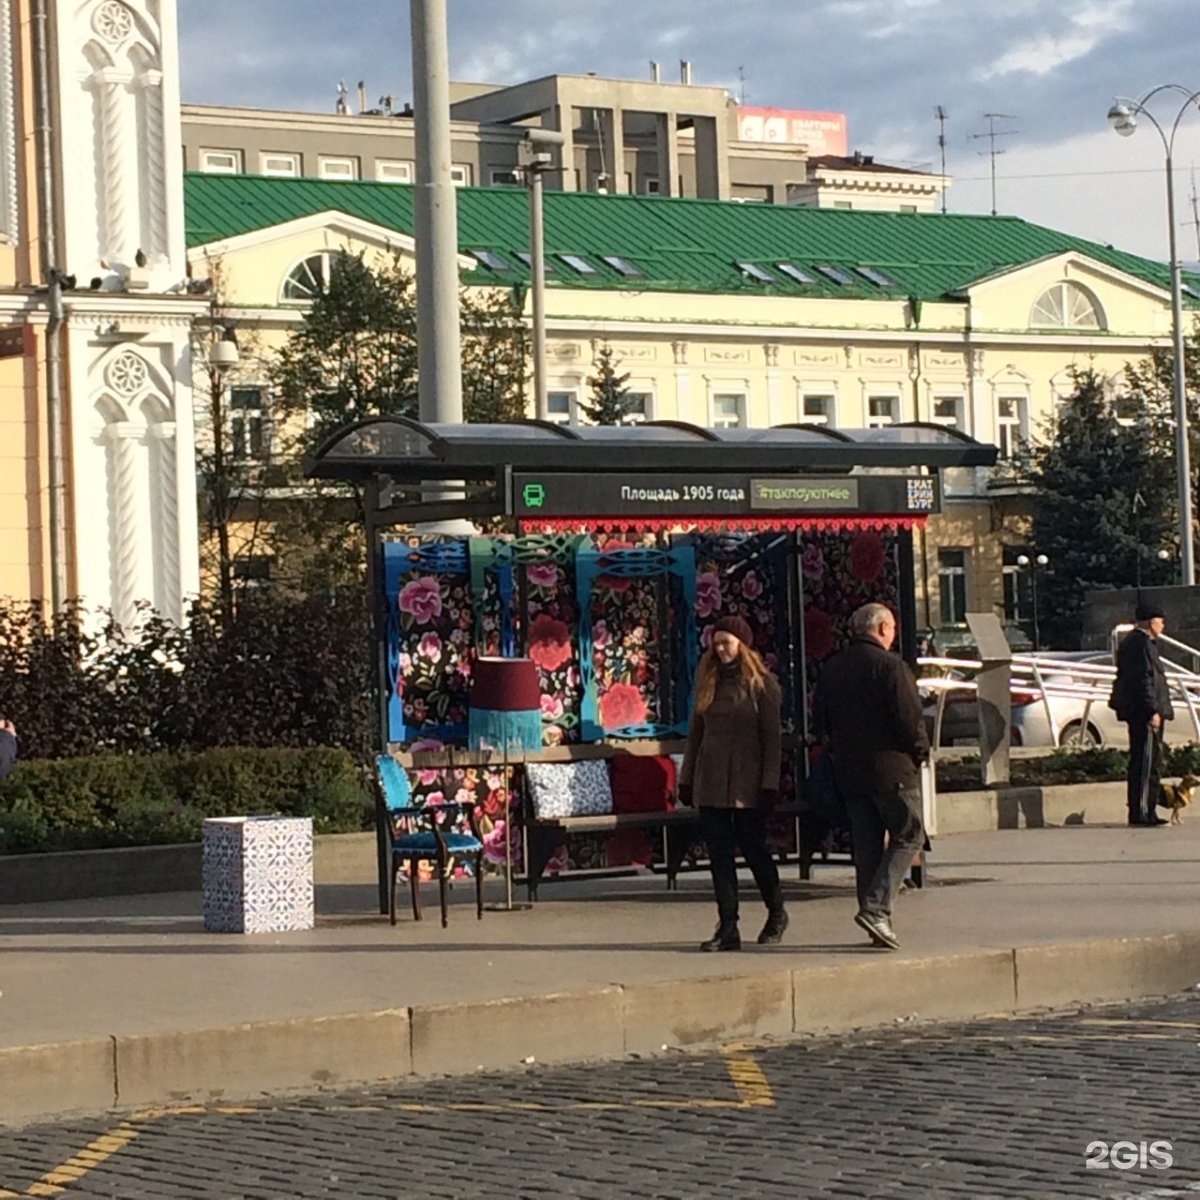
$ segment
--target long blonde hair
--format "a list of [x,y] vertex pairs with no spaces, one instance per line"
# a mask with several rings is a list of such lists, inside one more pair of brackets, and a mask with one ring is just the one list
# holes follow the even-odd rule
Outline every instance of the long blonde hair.
[[[739,684],[746,694],[757,698],[769,688],[778,693],[779,685],[760,654],[747,644],[742,643],[736,663],[739,667]],[[701,657],[697,670],[695,711],[704,713],[711,705],[715,698],[720,662],[711,646]]]

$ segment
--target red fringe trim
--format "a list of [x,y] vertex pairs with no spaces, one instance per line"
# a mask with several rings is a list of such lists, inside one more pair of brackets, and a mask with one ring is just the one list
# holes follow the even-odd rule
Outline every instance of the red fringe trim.
[[576,517],[544,518],[520,521],[520,527],[524,533],[615,533],[624,531],[655,532],[669,531],[688,532],[767,532],[779,530],[849,531],[872,530],[890,532],[920,528],[926,524],[927,515],[912,516],[873,515],[869,516],[782,516],[755,518],[751,517],[620,517],[588,518]]

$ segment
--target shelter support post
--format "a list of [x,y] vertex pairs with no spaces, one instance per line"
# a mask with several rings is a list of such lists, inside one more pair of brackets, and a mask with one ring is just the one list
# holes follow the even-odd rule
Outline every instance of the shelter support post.
[[[364,497],[367,580],[370,610],[369,628],[371,640],[371,653],[375,666],[375,694],[377,718],[378,753],[386,753],[389,745],[386,615],[378,515],[380,504],[380,483],[373,479],[365,488]],[[380,913],[389,913],[390,863],[386,807],[377,796],[376,819],[378,883]]]
[[976,642],[982,667],[976,675],[982,784],[986,787],[1009,784],[1010,779],[1011,717],[1011,700],[1010,687],[1012,654],[999,619],[995,614],[967,613],[967,624]]

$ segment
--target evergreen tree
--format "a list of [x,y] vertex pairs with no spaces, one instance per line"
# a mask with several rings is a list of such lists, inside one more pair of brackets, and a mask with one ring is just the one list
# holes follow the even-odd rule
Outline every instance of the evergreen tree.
[[462,335],[462,379],[464,420],[476,423],[504,423],[523,419],[526,414],[526,391],[530,362],[530,336],[523,316],[525,292],[521,287],[507,291],[493,290],[477,294],[463,290],[460,300]]
[[293,450],[310,449],[343,424],[387,413],[415,416],[417,408],[417,341],[414,279],[396,258],[380,266],[369,265],[362,254],[353,255],[343,251],[330,259],[329,277],[272,365],[270,377],[279,409],[294,418],[292,428],[301,441]]
[[1163,456],[1151,422],[1118,423],[1101,377],[1090,369],[1074,372],[1075,391],[1061,405],[1044,442],[1028,450],[1022,476],[1035,488],[1031,537],[1034,550],[1050,559],[1039,579],[1040,622],[1046,644],[1063,649],[1078,646],[1084,596],[1090,590],[1167,583],[1172,565],[1157,558],[1158,549],[1171,547],[1173,474],[1170,459]]
[[[1137,419],[1147,423],[1155,451],[1171,464],[1175,463],[1176,447],[1174,404],[1174,347],[1160,347],[1153,350],[1150,356],[1135,364],[1127,363],[1124,372],[1123,399]],[[1200,337],[1195,324],[1185,337],[1184,352],[1192,490],[1196,494],[1197,474],[1200,470]],[[1172,521],[1178,522],[1177,486],[1173,485],[1168,505]],[[1172,480],[1177,479],[1172,465]]]
[[592,422],[598,425],[618,425],[622,423],[632,407],[631,393],[627,385],[630,376],[628,372],[619,372],[620,363],[610,343],[605,341],[596,348],[593,364],[594,373],[587,380],[590,391],[590,398],[581,402],[580,408]]

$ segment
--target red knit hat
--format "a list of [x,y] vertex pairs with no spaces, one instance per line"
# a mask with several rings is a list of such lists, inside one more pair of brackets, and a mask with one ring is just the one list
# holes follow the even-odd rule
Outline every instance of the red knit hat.
[[754,637],[751,627],[747,621],[738,615],[724,616],[713,625],[713,634],[720,632],[730,633],[748,647],[753,647]]

